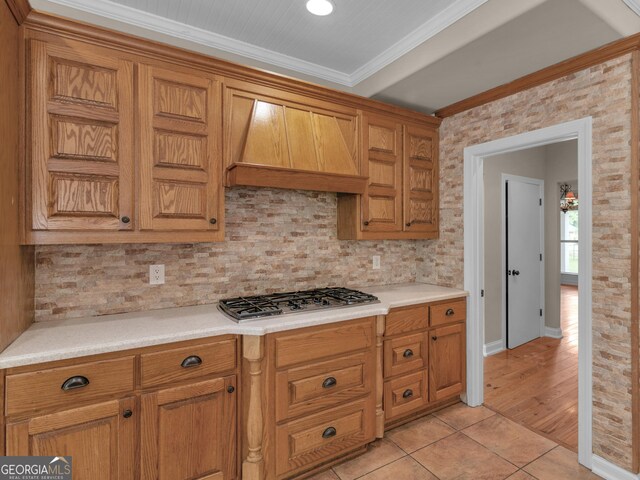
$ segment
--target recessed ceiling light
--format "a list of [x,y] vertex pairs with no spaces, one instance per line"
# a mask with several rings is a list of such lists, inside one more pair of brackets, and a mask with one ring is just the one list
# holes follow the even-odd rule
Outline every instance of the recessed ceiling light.
[[334,8],[334,4],[329,0],[307,0],[306,7],[309,12],[315,15],[321,16],[325,16],[331,14]]

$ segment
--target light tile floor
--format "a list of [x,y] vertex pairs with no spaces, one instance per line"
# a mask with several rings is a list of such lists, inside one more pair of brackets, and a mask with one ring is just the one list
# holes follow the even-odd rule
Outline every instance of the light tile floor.
[[575,453],[484,407],[471,408],[460,403],[387,432],[385,438],[374,443],[366,453],[314,476],[310,480],[380,480],[393,479],[416,480],[531,480],[585,480],[601,478],[578,464]]

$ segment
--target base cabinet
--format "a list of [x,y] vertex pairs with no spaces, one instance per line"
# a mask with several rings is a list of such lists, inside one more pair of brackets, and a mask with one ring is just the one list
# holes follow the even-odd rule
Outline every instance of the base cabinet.
[[386,317],[384,344],[384,388],[383,401],[386,426],[395,426],[414,415],[437,407],[450,400],[454,402],[465,389],[466,381],[466,335],[465,331],[466,299],[453,299],[434,303],[400,308],[391,310]]
[[34,417],[21,421],[8,423],[6,429],[7,440],[5,453],[10,456],[72,456],[73,479],[112,480],[135,479],[136,430],[137,416],[134,397],[126,398]]
[[236,412],[235,375],[161,390],[151,393],[142,395],[141,400],[141,472],[142,480],[225,480],[235,478],[236,460],[236,440],[235,436]]

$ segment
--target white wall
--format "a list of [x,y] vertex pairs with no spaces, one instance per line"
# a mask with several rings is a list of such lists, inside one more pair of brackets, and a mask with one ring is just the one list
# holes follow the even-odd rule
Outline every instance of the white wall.
[[545,180],[545,322],[548,327],[558,328],[560,324],[560,239],[559,227],[560,217],[559,203],[560,199],[559,184],[566,181],[577,188],[577,142],[573,140],[556,144],[495,156],[485,159],[484,168],[484,217],[485,301],[485,344],[502,340],[502,255],[501,196],[502,188],[501,177],[503,173]]

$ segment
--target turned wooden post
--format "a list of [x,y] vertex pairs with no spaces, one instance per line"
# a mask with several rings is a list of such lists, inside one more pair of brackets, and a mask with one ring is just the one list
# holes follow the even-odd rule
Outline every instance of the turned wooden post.
[[384,429],[385,419],[383,405],[384,379],[383,374],[383,337],[385,330],[385,316],[381,315],[376,317],[376,398],[376,438],[383,438],[384,434]]
[[247,404],[246,409],[245,436],[247,448],[247,454],[242,466],[242,480],[261,480],[265,479],[264,468],[263,443],[264,418],[262,401],[263,397],[262,387],[263,379],[262,361],[264,356],[264,337],[256,336],[243,336],[243,355],[247,367],[244,373],[247,380],[245,392],[245,397]]

